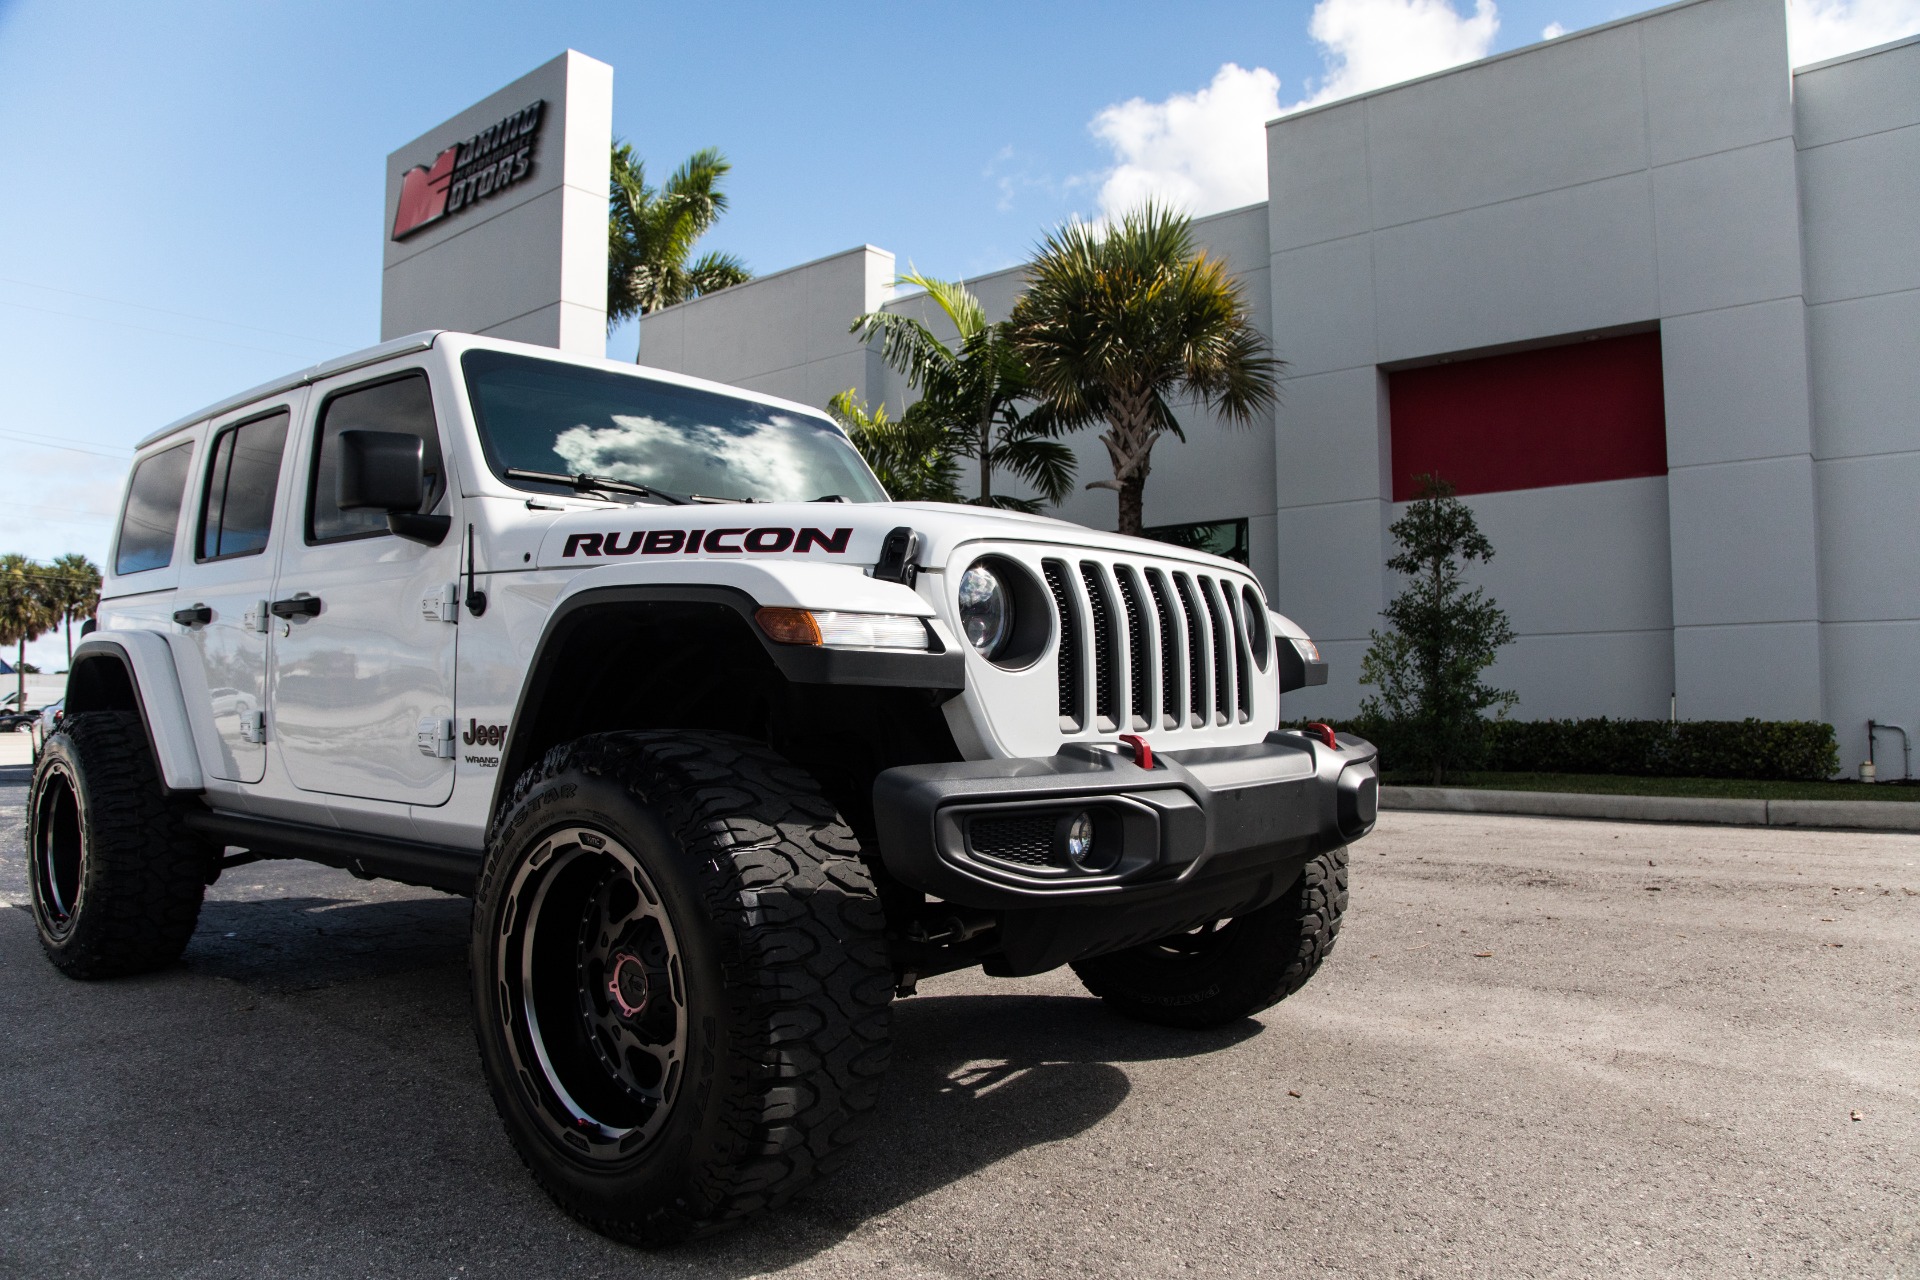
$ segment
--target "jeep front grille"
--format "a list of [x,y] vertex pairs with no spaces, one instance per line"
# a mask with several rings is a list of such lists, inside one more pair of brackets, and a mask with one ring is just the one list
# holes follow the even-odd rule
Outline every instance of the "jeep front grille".
[[1252,658],[1237,602],[1241,584],[1176,567],[1144,566],[1122,561],[1045,559],[1041,568],[1060,619],[1058,678],[1060,731],[1073,735],[1091,726],[1096,733],[1169,731],[1246,723],[1252,716]]

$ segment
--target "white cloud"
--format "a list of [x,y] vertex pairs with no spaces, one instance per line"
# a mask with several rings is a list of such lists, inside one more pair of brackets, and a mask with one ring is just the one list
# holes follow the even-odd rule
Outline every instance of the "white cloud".
[[1555,39],[1565,34],[1566,30],[1563,24],[1556,21],[1549,24],[1542,30],[1542,40],[1548,40]]
[[1447,0],[1319,0],[1310,19],[1309,32],[1322,47],[1329,71],[1319,90],[1296,107],[1316,105],[1422,76],[1486,56],[1500,25],[1494,0],[1477,0],[1472,17],[1461,16]]
[[1245,69],[1229,62],[1221,67],[1209,85],[1192,94],[1176,94],[1158,103],[1138,98],[1105,108],[1091,121],[1091,131],[1111,148],[1119,163],[1108,173],[1098,195],[1102,213],[1111,218],[1151,197],[1201,215],[1266,198],[1265,122],[1280,114],[1278,78],[1264,68]]
[[[1112,217],[1151,196],[1199,215],[1258,201],[1267,197],[1264,124],[1280,115],[1441,70],[1486,56],[1499,27],[1495,0],[1476,0],[1472,16],[1464,16],[1446,0],[1318,0],[1309,22],[1309,34],[1320,47],[1327,74],[1303,100],[1282,106],[1279,79],[1265,68],[1223,64],[1209,85],[1191,94],[1177,93],[1158,103],[1137,98],[1105,108],[1092,121],[1090,130],[1112,150],[1116,163],[1106,174],[1098,195],[1102,216]],[[1862,3],[1920,3],[1916,0],[1858,0]]]
[[1920,33],[1920,0],[1789,0],[1788,19],[1791,60],[1797,67]]

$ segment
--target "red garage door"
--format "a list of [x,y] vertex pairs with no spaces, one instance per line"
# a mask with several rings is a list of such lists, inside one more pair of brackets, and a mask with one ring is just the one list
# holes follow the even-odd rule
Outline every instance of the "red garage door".
[[1406,501],[1418,495],[1417,476],[1437,473],[1464,495],[1667,474],[1660,335],[1654,332],[1404,370],[1389,375],[1393,500]]

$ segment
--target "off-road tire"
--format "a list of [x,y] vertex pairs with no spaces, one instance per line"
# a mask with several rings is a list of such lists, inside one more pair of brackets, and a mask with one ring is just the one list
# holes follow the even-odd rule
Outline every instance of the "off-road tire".
[[1205,1028],[1231,1023],[1270,1007],[1305,986],[1333,948],[1348,899],[1348,851],[1343,847],[1309,861],[1295,887],[1264,908],[1201,929],[1073,964],[1082,984],[1116,1011],[1135,1020],[1181,1028]]
[[[892,979],[881,907],[853,833],[807,774],[758,742],[721,733],[616,732],[591,735],[557,747],[519,779],[494,824],[476,894],[471,953],[477,1040],[494,1101],[517,1152],[556,1203],[595,1231],[647,1247],[677,1242],[779,1204],[843,1157],[875,1100],[890,1052]],[[531,1034],[557,1046],[567,1035],[551,998],[534,1019],[536,983],[498,980],[536,952],[531,921],[563,898],[554,870],[536,893],[530,877],[591,845],[601,831],[640,865],[662,918],[682,976],[684,1068],[655,1089],[678,1088],[651,1116],[658,1129],[628,1135],[636,1150],[603,1141],[598,1119],[558,1108],[552,1067],[521,1071]],[[580,995],[581,1042],[594,1044],[588,995]],[[590,913],[583,940],[602,927]],[[573,1139],[564,1130],[568,1119],[582,1127]],[[589,1159],[589,1136],[603,1155]]]
[[185,830],[180,808],[165,795],[139,715],[124,711],[96,711],[67,716],[45,742],[36,763],[28,804],[27,845],[32,908],[42,948],[54,965],[69,976],[83,980],[123,976],[159,969],[177,960],[194,932],[215,850]]

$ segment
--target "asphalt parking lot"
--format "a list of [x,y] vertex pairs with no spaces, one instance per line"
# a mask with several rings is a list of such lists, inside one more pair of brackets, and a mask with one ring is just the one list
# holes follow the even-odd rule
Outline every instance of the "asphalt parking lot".
[[[1144,1028],[1113,1019],[1064,972],[1016,982],[950,975],[898,1006],[896,1063],[862,1164],[743,1231],[668,1253],[640,1254],[584,1232],[550,1206],[508,1150],[478,1075],[464,995],[464,901],[288,863],[240,867],[216,885],[183,965],[151,978],[84,986],[59,977],[40,957],[27,911],[0,907],[0,1270],[7,1276],[1463,1276],[1920,1275],[1920,837],[1393,813],[1356,853],[1352,908],[1338,950],[1310,988],[1254,1021],[1204,1036]],[[24,768],[0,768],[0,902],[25,903],[20,831]]]

